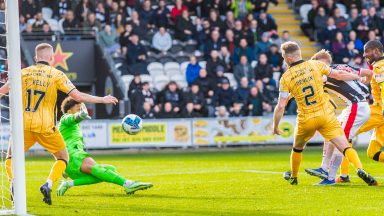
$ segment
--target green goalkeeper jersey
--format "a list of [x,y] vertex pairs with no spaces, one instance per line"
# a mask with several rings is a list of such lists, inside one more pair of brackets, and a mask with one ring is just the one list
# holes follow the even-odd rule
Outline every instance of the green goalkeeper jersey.
[[63,137],[69,154],[73,153],[75,151],[80,150],[84,150],[83,134],[82,133],[80,127],[80,121],[77,121],[74,114],[64,114],[61,118],[59,124],[59,130]]

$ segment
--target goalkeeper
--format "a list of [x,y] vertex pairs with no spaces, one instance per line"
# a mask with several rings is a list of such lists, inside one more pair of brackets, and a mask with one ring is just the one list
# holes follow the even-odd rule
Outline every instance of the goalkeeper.
[[85,104],[77,102],[70,97],[68,97],[62,102],[61,109],[64,114],[60,120],[59,129],[64,139],[70,158],[68,165],[65,171],[66,175],[73,180],[63,180],[57,191],[57,196],[63,196],[68,189],[75,186],[94,184],[101,182],[108,182],[122,186],[127,194],[132,194],[136,191],[146,189],[152,187],[152,183],[144,183],[136,181],[127,180],[116,172],[116,168],[111,165],[101,165],[95,162],[84,149],[84,145],[83,138],[79,123],[86,119],[90,119]]

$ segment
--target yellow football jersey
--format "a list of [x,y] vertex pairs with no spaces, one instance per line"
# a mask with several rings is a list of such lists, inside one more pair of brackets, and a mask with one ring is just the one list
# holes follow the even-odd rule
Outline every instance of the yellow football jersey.
[[298,107],[298,117],[306,119],[322,115],[326,115],[333,112],[333,108],[329,102],[329,96],[324,91],[323,79],[323,75],[328,75],[331,71],[330,67],[322,62],[314,60],[304,61],[302,60],[293,64],[292,64],[290,68],[284,73],[280,81],[280,92],[288,92],[292,94],[296,100]]
[[375,103],[377,103],[381,104],[382,100],[381,96],[381,92],[379,84],[383,82],[384,82],[384,57],[382,57],[373,63],[373,73],[374,75],[372,80],[371,81],[371,92]]
[[59,90],[67,94],[72,91],[75,87],[65,74],[44,62],[39,62],[38,64],[22,69],[22,90],[23,98],[24,120],[24,128],[25,130],[37,133],[52,133],[57,129],[55,128],[56,122],[56,111],[57,91]]

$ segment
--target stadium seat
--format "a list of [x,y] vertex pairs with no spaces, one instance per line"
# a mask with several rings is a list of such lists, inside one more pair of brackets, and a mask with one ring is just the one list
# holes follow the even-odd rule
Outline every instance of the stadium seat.
[[166,70],[164,71],[167,76],[171,78],[172,76],[177,75],[182,75],[181,71],[179,69],[175,70],[177,69],[168,69],[170,70]]
[[279,72],[273,72],[273,78],[276,82],[278,86],[279,82],[279,81],[281,73]]
[[64,30],[63,25],[64,19],[60,19],[58,23],[59,25],[59,31],[64,34],[65,33]]
[[147,66],[147,70],[149,71],[156,70],[164,70],[164,68],[163,64],[162,64],[158,62],[152,62]]
[[184,61],[186,62],[182,62],[180,65],[180,69],[181,73],[185,75],[186,71],[187,68],[189,63],[191,62],[187,61]]
[[159,91],[163,90],[164,88],[169,82],[170,81],[168,77],[164,75],[159,75],[154,78],[154,84],[155,88]]
[[186,81],[186,80],[185,76],[184,76],[180,74],[175,74],[169,78],[171,79],[169,80],[177,82],[180,81]]
[[42,7],[42,15],[44,20],[51,19],[53,14],[53,10],[50,8],[46,7]]
[[157,76],[158,75],[164,75],[164,70],[162,69],[151,69],[153,70],[148,70],[149,74],[153,77]]
[[164,64],[168,62],[172,62],[175,60],[170,56],[164,56],[159,59],[160,63]]
[[177,45],[173,45],[170,49],[169,52],[172,53],[177,53],[183,50],[183,47],[181,45],[175,44]]
[[304,23],[308,23],[308,14],[312,7],[312,5],[310,4],[303,4],[300,8],[300,16],[303,24]]
[[32,18],[34,19],[28,19],[27,23],[33,25],[35,23],[36,19]]
[[233,74],[231,73],[224,73],[224,76],[227,77],[230,82],[231,87],[235,88],[236,90],[237,86],[237,81],[235,79]]
[[199,64],[202,68],[206,68],[206,66],[207,62],[205,61],[200,61]]
[[45,19],[45,20],[49,25],[52,31],[60,31],[60,29],[58,21],[54,19]]
[[167,74],[167,70],[180,70],[180,64],[176,62],[166,62],[164,65],[164,70]]
[[131,83],[134,78],[134,76],[132,75],[125,75],[121,76],[121,78],[124,83],[126,90],[130,89],[129,88],[130,83]]

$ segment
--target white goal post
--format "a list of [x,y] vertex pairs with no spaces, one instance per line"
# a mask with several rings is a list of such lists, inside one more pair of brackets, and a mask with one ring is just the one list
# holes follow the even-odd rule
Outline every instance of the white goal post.
[[8,58],[8,64],[10,91],[9,100],[10,98],[10,120],[12,143],[13,180],[14,196],[14,206],[15,214],[19,215],[23,215],[27,214],[26,207],[26,191],[25,168],[24,139],[23,115],[22,104],[21,68],[20,42],[19,23],[19,11],[18,0],[6,0],[6,26]]

